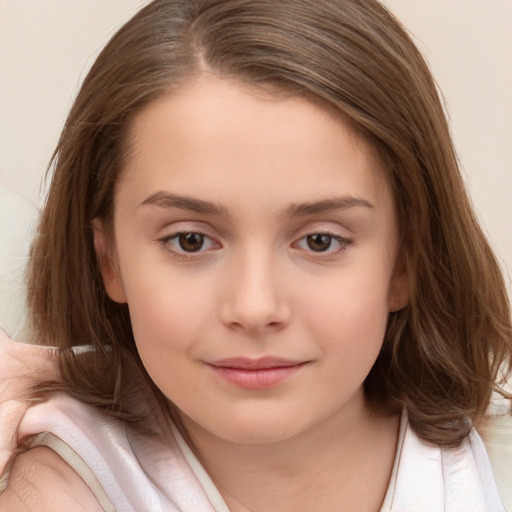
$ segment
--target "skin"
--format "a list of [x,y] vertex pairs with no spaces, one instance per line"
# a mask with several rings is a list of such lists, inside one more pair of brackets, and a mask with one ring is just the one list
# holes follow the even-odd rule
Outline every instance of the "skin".
[[7,489],[0,496],[0,512],[58,512],[62,511],[71,512],[102,512],[102,508],[83,480],[51,449],[44,447],[37,447],[19,455],[16,459],[11,471]]
[[[205,73],[150,105],[135,118],[128,159],[115,189],[114,238],[108,238],[99,219],[94,220],[95,246],[107,293],[115,301],[128,304],[139,354],[150,376],[170,401],[185,435],[233,512],[378,510],[385,494],[396,449],[398,418],[379,416],[369,409],[364,399],[363,383],[381,348],[389,312],[402,308],[408,299],[406,278],[397,260],[398,223],[391,192],[372,149],[334,115],[302,98],[269,93]],[[226,380],[211,364],[223,358],[241,357],[252,360],[270,356],[300,363],[299,369],[281,383],[260,389],[246,389]],[[51,489],[59,488],[59,479],[53,479]],[[194,242],[187,246],[186,233]]]

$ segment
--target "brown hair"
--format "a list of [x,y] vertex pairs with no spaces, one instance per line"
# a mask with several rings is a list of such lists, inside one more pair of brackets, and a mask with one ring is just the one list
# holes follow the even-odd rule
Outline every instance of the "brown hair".
[[424,439],[446,445],[456,445],[468,434],[471,424],[483,416],[501,364],[510,362],[512,347],[508,299],[498,264],[475,218],[462,181],[441,102],[426,63],[399,22],[376,0],[157,0],[143,9],[114,36],[90,70],[71,110],[53,159],[53,180],[33,249],[29,277],[29,299],[35,336],[40,342],[65,348],[90,343],[97,348],[85,363],[73,350],[64,350],[62,373],[70,391],[83,400],[106,408],[128,419],[131,412],[124,406],[133,359],[144,372],[135,348],[127,306],[114,303],[105,294],[94,251],[91,218],[101,218],[108,229],[111,225],[114,187],[129,147],[130,126],[136,112],[205,67],[221,75],[254,84],[270,84],[286,91],[307,96],[335,110],[374,146],[381,158],[394,193],[401,225],[401,254],[410,282],[410,303],[403,309],[390,315],[386,336],[380,355],[365,382],[366,397],[375,406],[387,410],[406,405],[412,427]]

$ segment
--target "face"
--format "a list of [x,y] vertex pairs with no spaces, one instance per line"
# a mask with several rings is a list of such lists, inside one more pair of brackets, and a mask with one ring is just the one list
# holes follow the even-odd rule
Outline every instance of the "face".
[[401,308],[406,297],[406,282],[394,269],[397,250],[397,220],[390,191],[371,149],[331,113],[300,97],[272,96],[220,78],[200,77],[147,107],[135,120],[130,154],[115,191],[114,240],[110,245],[98,229],[95,242],[107,291],[113,300],[128,303],[137,348],[150,377],[176,407],[185,425],[234,442],[264,442],[285,439],[347,415],[364,404],[362,385],[382,346],[389,311]]

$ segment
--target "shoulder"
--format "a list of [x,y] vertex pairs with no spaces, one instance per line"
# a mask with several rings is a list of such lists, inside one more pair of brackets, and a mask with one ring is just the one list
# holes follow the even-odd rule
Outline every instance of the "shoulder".
[[11,471],[7,488],[0,496],[0,512],[43,512],[47,511],[56,512],[62,511],[71,512],[94,512],[103,510],[90,490],[84,482],[66,462],[50,448],[44,447],[37,447],[19,455],[16,459]]
[[473,429],[460,445],[454,448],[444,448],[438,445],[428,443],[420,438],[413,430],[405,417],[402,423],[394,468],[386,497],[385,506],[381,510],[414,510],[435,511],[439,510],[483,512],[504,512],[505,510],[484,445],[477,432]]
[[509,406],[507,414],[491,415],[485,417],[478,426],[478,431],[482,438],[490,460],[492,468],[502,499],[507,510],[512,510],[512,414]]

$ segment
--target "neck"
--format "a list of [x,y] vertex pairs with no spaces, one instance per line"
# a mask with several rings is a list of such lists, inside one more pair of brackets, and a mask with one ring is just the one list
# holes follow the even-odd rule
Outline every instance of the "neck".
[[343,414],[335,414],[304,432],[281,441],[266,443],[235,443],[215,436],[183,418],[188,441],[219,490],[232,512],[297,512],[315,510],[326,512],[348,510],[375,512],[379,510],[386,491],[393,464],[396,448],[399,419],[397,415],[387,417],[370,412],[362,400],[344,409]]

